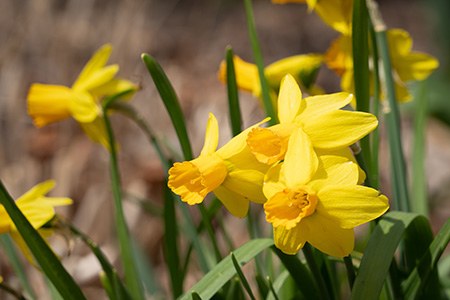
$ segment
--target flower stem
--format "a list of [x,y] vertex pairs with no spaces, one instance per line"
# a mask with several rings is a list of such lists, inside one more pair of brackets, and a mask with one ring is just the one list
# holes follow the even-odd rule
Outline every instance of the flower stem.
[[347,272],[347,277],[349,282],[350,290],[352,290],[356,275],[353,264],[352,260],[351,255],[350,255],[343,257],[344,262]]
[[107,99],[110,101],[105,101],[103,108],[103,115],[110,148],[110,170],[111,174],[112,190],[114,201],[114,213],[117,231],[119,242],[121,259],[125,273],[125,280],[130,292],[134,299],[144,299],[144,295],[142,283],[139,277],[137,266],[133,255],[132,242],[126,222],[122,202],[122,196],[120,174],[117,157],[116,143],[111,124],[107,111],[111,103],[121,95],[118,95],[114,98]]
[[310,244],[306,243],[302,249],[308,265],[314,277],[319,288],[320,298],[325,300],[326,299],[331,299],[331,296],[328,289],[324,279],[322,275],[314,257],[313,249],[312,248]]

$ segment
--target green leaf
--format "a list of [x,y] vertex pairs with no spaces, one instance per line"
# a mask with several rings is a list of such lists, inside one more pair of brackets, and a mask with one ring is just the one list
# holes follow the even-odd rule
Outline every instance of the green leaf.
[[172,293],[174,298],[178,297],[182,293],[183,285],[183,275],[181,271],[180,260],[178,250],[179,249],[177,240],[178,236],[178,229],[177,220],[175,212],[175,198],[165,183],[164,186],[164,225],[165,229],[164,234],[164,257],[169,269],[170,280]]
[[260,46],[257,35],[252,5],[252,0],[244,0],[248,30],[251,44],[253,52],[254,59],[257,66],[258,70],[264,107],[266,113],[271,119],[269,122],[270,125],[274,125],[278,123],[278,119],[276,115],[274,107],[273,107],[268,84],[265,76],[264,67],[264,63]]
[[[450,220],[447,220],[431,244],[428,249],[412,272],[410,274],[407,279],[402,285],[404,291],[405,299],[417,299],[421,296],[421,299],[432,299],[426,296],[428,292],[437,292],[435,291],[431,291],[425,287],[427,283],[429,283],[430,276],[433,276],[433,272],[437,271],[436,268],[437,262],[448,245],[450,240]],[[430,282],[435,283],[436,279],[435,279]]]
[[148,54],[142,54],[142,58],[152,78],[170,117],[181,145],[185,160],[191,160],[193,157],[192,149],[187,132],[183,114],[179,102],[178,98],[173,87],[164,71],[157,61],[153,57]]
[[[220,262],[187,292],[179,299],[187,300],[190,299],[192,293],[195,292],[203,299],[210,299],[215,294],[237,273],[231,259],[231,255],[229,255]],[[252,259],[262,251],[273,245],[273,239],[256,239],[248,242],[236,250],[234,254],[238,263],[242,265],[245,264]]]
[[396,211],[392,211],[383,216],[373,231],[364,253],[352,291],[352,299],[378,299],[383,286],[384,282],[388,275],[388,271],[394,256],[395,251],[399,244],[406,229],[414,222],[427,222],[426,218],[417,214]]
[[312,277],[311,273],[306,267],[299,259],[296,255],[288,255],[284,253],[275,247],[271,247],[274,252],[280,259],[284,266],[288,271],[295,282],[299,290],[302,294],[303,298],[308,299],[321,299],[319,289],[316,282]]
[[242,118],[240,109],[239,104],[239,100],[238,89],[236,79],[235,68],[233,58],[234,55],[231,47],[227,47],[226,52],[226,66],[227,88],[228,96],[229,112],[231,127],[233,135],[234,136],[238,135],[242,130]]
[[250,287],[250,285],[245,277],[239,264],[233,252],[231,253],[231,257],[233,264],[233,265],[237,273],[244,288],[247,292],[250,298],[254,300],[256,299]]
[[35,258],[42,270],[62,296],[66,299],[72,299],[77,300],[86,299],[80,288],[71,276],[62,265],[57,257],[44,240],[34,228],[16,205],[13,199],[7,191],[2,182],[0,180],[0,202],[4,207],[6,211],[14,223],[23,239]]
[[270,289],[270,293],[267,296],[266,300],[278,300],[280,299],[278,295],[280,294],[280,291],[283,286],[286,282],[290,276],[289,272],[285,269],[277,278],[273,284],[269,277],[268,280]]

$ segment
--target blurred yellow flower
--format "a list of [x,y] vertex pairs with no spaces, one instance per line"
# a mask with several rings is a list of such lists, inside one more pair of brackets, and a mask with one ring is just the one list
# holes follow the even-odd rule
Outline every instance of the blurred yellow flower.
[[353,4],[353,0],[286,0],[272,0],[273,3],[281,4],[290,3],[307,3],[309,10],[312,11],[314,10],[325,23],[337,31],[343,34],[347,35],[351,34],[351,25]]
[[376,128],[378,122],[375,116],[368,113],[344,110],[339,110],[352,101],[353,95],[344,92],[332,94],[307,97],[303,100],[301,91],[294,78],[290,75],[286,75],[281,85],[278,100],[278,116],[280,124],[265,128],[258,127],[251,130],[248,135],[247,142],[252,152],[259,161],[266,164],[272,164],[283,159],[286,152],[289,138],[293,131],[300,128],[305,132],[315,149],[334,150],[344,148],[356,142]]
[[112,65],[106,66],[112,50],[111,45],[107,44],[99,49],[87,63],[71,88],[59,85],[52,85],[36,83],[32,84],[29,90],[27,98],[28,104],[28,113],[32,118],[35,125],[41,127],[71,117],[75,119],[90,138],[108,148],[108,143],[102,116],[102,111],[100,101],[102,97],[116,94],[131,89],[136,89],[135,85],[128,81],[114,78],[119,70],[119,65]]
[[266,220],[273,225],[275,246],[287,254],[296,254],[307,242],[321,251],[332,256],[341,257],[347,256],[354,248],[354,233],[353,228],[370,221],[382,215],[389,207],[387,198],[374,189],[357,185],[359,176],[358,165],[339,156],[329,155],[318,156],[314,150],[313,145],[307,134],[300,128],[296,128],[290,137],[287,152],[283,162],[274,166],[268,171],[264,181],[263,191],[268,200],[264,205]]
[[262,192],[262,186],[264,175],[268,167],[258,162],[250,152],[245,141],[249,131],[260,123],[253,126],[239,134],[218,150],[219,130],[217,121],[214,115],[210,113],[206,130],[204,145],[199,156],[191,161],[176,162],[169,171],[168,185],[174,193],[180,196],[183,201],[191,205],[201,203],[209,192],[213,192],[228,210],[237,217],[244,217],[247,213],[250,201],[263,204],[266,200]]
[[[20,197],[15,202],[17,206],[34,228],[38,230],[41,235],[48,237],[52,234],[52,230],[41,228],[55,217],[55,207],[60,206],[64,206],[72,204],[72,199],[65,197],[50,197],[44,196],[55,187],[55,180],[49,180],[36,185]],[[13,222],[7,213],[4,207],[0,205],[0,234],[9,233],[25,256],[30,262],[34,263],[33,257]]]
[[[323,56],[318,54],[306,54],[288,57],[277,61],[269,65],[264,69],[267,80],[271,89],[272,97],[273,101],[276,102],[276,94],[279,90],[281,81],[284,76],[288,74],[292,74],[300,86],[310,94],[322,94],[323,92],[321,88],[314,84],[316,78],[323,61]],[[236,79],[238,87],[243,90],[251,92],[256,97],[261,98],[261,89],[258,71],[256,65],[245,61],[235,55],[233,59],[235,67]],[[222,60],[219,70],[219,78],[224,84],[226,81],[226,63]]]
[[[406,102],[412,99],[407,87],[407,83],[411,81],[418,81],[426,79],[439,65],[438,60],[428,54],[412,51],[412,40],[408,32],[400,29],[390,29],[387,32],[391,61],[395,83],[397,100],[400,102]],[[329,68],[333,70],[341,77],[341,89],[348,92],[354,92],[353,70],[352,49],[352,45],[351,36],[342,35],[332,43],[325,56],[325,62]]]

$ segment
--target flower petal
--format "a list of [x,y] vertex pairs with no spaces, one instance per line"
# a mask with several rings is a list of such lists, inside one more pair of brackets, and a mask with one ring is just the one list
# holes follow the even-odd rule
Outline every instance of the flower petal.
[[102,145],[105,149],[110,150],[109,139],[108,141],[104,119],[101,117],[96,117],[93,122],[83,123],[79,123],[79,124],[82,129],[91,140]]
[[292,123],[297,115],[302,112],[305,107],[305,103],[302,98],[302,94],[298,85],[296,81],[292,75],[288,74],[283,79],[281,83],[280,90],[278,98],[278,117],[280,121],[280,124],[287,123]]
[[106,84],[110,81],[114,79],[115,75],[119,72],[119,65],[110,65],[96,71],[90,74],[89,77],[85,78],[82,82],[72,86],[72,89],[76,91],[91,91],[101,87]]
[[70,88],[64,86],[41,84],[32,84],[28,93],[27,99],[28,103],[28,113],[37,127],[41,127],[51,123],[59,121],[70,117],[70,104],[76,97]]
[[378,191],[372,188],[356,185],[337,185],[333,186],[330,186],[318,191],[319,203],[316,209],[318,213],[323,215],[332,220],[343,228],[350,229],[370,221],[377,218],[383,214],[388,210],[389,206],[387,197],[383,195]]
[[439,65],[439,61],[430,55],[423,53],[417,52],[413,52],[405,56],[400,58],[393,62],[396,71],[400,77],[402,81],[418,80],[417,81],[426,79]]
[[254,170],[235,170],[229,172],[227,176],[222,185],[226,188],[245,197],[247,199],[253,202],[259,203],[263,203],[267,200],[263,193],[262,188],[263,185],[264,173]]
[[[118,94],[129,90],[136,90],[139,88],[135,84],[127,80],[119,79],[113,79],[102,85],[91,90],[90,89],[91,94],[95,97],[102,98],[100,97]],[[130,99],[133,93],[129,93],[122,98],[126,100]]]
[[300,185],[304,185],[310,181],[317,169],[319,161],[308,136],[301,128],[297,128],[292,134],[289,140],[288,148],[285,157],[281,172],[283,173],[287,187],[295,187]]
[[[239,88],[253,93],[255,94],[255,91],[260,89],[259,86],[259,77],[257,67],[255,64],[249,63],[243,60],[238,56],[234,55],[233,59],[237,84]],[[220,65],[219,72],[219,80],[224,83],[226,83],[226,64],[223,60]]]
[[263,192],[267,199],[269,199],[279,192],[284,190],[286,187],[285,180],[283,176],[280,171],[281,171],[282,163],[280,163],[270,168],[267,172],[264,179]]
[[6,233],[10,231],[11,225],[13,223],[5,209],[1,204],[0,207],[0,234],[2,234]]
[[298,226],[305,240],[320,251],[329,255],[337,257],[343,257],[350,254],[354,247],[354,233],[353,229],[344,229],[338,226],[338,224],[316,212],[316,213],[302,220]]
[[86,64],[77,79],[73,85],[75,89],[86,85],[86,81],[90,81],[89,80],[92,74],[104,67],[109,59],[112,51],[112,46],[109,44],[105,44],[99,49],[98,49]]
[[340,110],[329,112],[303,125],[304,130],[309,136],[315,148],[324,149],[336,149],[346,147],[356,142],[376,128],[378,123],[377,119],[374,115],[367,113],[355,111],[349,111]]
[[54,188],[56,184],[55,180],[49,180],[42,182],[34,186],[16,200],[16,204],[20,205],[23,204],[30,202],[34,202],[36,198],[42,197]]
[[97,117],[101,115],[101,111],[99,107],[96,103],[92,95],[86,92],[73,91],[74,96],[74,100],[70,104],[70,112],[74,119],[80,123],[89,123],[94,121]]
[[297,224],[297,226],[289,230],[282,226],[276,227],[273,228],[275,246],[283,252],[287,254],[293,255],[297,253],[304,245],[306,241],[306,239],[303,233],[301,226]]
[[201,151],[200,155],[204,155],[211,154],[215,152],[217,148],[219,139],[219,129],[217,120],[213,113],[209,113],[209,117],[207,123],[204,142],[204,145]]
[[302,113],[298,116],[296,120],[306,124],[313,121],[320,116],[329,112],[336,111],[348,104],[352,101],[354,95],[344,92],[331,94],[314,96],[305,98],[306,106]]
[[243,196],[232,191],[222,186],[220,186],[214,190],[214,193],[221,202],[230,213],[237,217],[242,218],[246,216],[249,208],[249,200]]

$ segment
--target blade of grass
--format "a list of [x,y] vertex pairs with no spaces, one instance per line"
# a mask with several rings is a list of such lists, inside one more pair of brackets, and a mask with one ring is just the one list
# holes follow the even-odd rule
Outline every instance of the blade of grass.
[[315,280],[319,287],[319,295],[320,295],[319,299],[332,299],[332,291],[330,291],[328,286],[327,285],[314,256],[313,250],[311,245],[309,243],[305,243],[305,244],[302,249],[303,253],[305,257],[310,270]]
[[299,260],[297,256],[293,255],[288,255],[284,253],[274,246],[272,248],[273,252],[277,255],[285,267],[291,275],[296,284],[298,289],[302,294],[304,299],[321,299],[318,284],[314,281],[310,272],[303,263]]
[[268,277],[267,280],[269,285],[270,291],[270,292],[267,297],[266,300],[280,300],[278,294],[280,290],[285,283],[287,279],[288,279],[290,275],[288,271],[286,270],[285,270],[276,278],[275,282],[271,282],[273,281]]
[[[392,261],[395,267],[394,253],[397,248],[406,229],[413,222],[417,219],[419,221],[427,221],[425,217],[412,213],[394,211],[388,213],[382,217],[373,231],[370,239],[365,250],[353,288],[352,293],[352,299],[378,299],[384,282],[387,276]],[[397,287],[393,287],[395,291]],[[419,235],[417,238],[420,239]]]
[[173,124],[181,145],[182,151],[186,160],[191,160],[193,156],[192,150],[186,128],[183,114],[175,91],[163,69],[153,57],[147,54],[142,54],[141,57],[154,81],[156,87],[161,97]]
[[45,241],[34,228],[16,205],[13,199],[7,191],[0,179],[0,202],[14,223],[17,229],[38,263],[42,270],[55,287],[65,299],[72,299],[77,300],[86,299],[80,288],[71,276],[62,265],[57,257]]
[[372,0],[367,0],[369,12],[374,29],[380,57],[382,61],[384,83],[388,102],[387,100],[388,107],[384,108],[386,122],[388,130],[388,135],[390,155],[392,170],[392,176],[391,176],[395,207],[402,211],[410,211],[410,206],[408,186],[407,182],[405,161],[401,139],[400,114],[396,98],[395,84],[393,78],[391,61],[389,51],[389,47],[387,38],[386,27],[378,10],[377,4]]
[[117,157],[116,143],[111,123],[108,115],[108,111],[111,105],[125,95],[132,91],[131,90],[108,97],[103,103],[103,117],[106,129],[109,144],[111,187],[112,187],[114,210],[114,215],[119,242],[121,262],[122,262],[125,273],[125,282],[134,300],[135,299],[144,299],[144,294],[142,282],[139,277],[139,273],[137,267],[137,263],[133,255],[133,246],[123,209],[122,193],[120,173]]
[[240,279],[241,283],[249,296],[251,300],[256,300],[256,299],[250,287],[250,285],[245,277],[239,264],[233,252],[229,255],[231,255],[231,259],[235,269]]
[[229,45],[226,50],[226,69],[227,85],[229,112],[232,133],[234,137],[239,134],[242,130],[242,118],[239,103],[238,86],[237,88],[235,69],[233,58],[234,54],[232,49]]
[[[236,273],[230,254],[221,261],[186,293],[179,299],[185,300],[190,299],[193,292],[198,293],[202,299],[209,299],[221,289]],[[256,239],[248,242],[234,251],[234,254],[237,260],[241,265],[245,264],[261,252],[273,245],[273,239]]]
[[251,44],[253,52],[255,63],[257,65],[264,107],[267,116],[271,118],[269,122],[270,125],[274,125],[278,123],[278,119],[275,113],[270,94],[269,87],[264,71],[264,63],[260,46],[257,34],[256,29],[253,11],[252,4],[251,0],[244,0],[248,30]]
[[410,274],[402,285],[402,287],[405,293],[405,299],[416,299],[420,296],[424,299],[431,299],[422,294],[428,292],[424,287],[432,273],[436,270],[436,266],[439,259],[448,245],[450,240],[450,220],[447,220],[446,222],[430,245],[428,251],[423,256],[414,270]]
[[426,144],[425,135],[426,124],[428,112],[428,100],[426,96],[426,81],[422,81],[417,83],[418,87],[414,98],[415,104],[414,129],[414,137],[412,167],[412,190],[411,207],[412,211],[427,216],[429,212],[428,210],[427,191],[427,185],[425,167],[425,148]]
[[2,234],[0,237],[0,244],[4,250],[7,257],[8,257],[8,261],[11,265],[22,286],[30,299],[36,299],[36,295],[29,281],[25,272],[25,269],[17,253],[17,249],[15,248],[10,236]]

